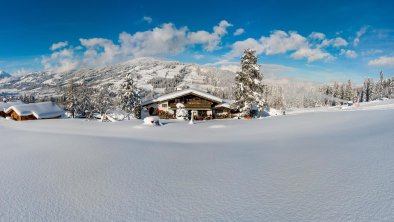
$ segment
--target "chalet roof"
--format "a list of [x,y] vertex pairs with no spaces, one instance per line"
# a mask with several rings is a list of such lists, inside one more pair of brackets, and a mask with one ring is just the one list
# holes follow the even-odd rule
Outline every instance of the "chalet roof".
[[232,100],[223,100],[223,103],[216,105],[215,108],[222,108],[233,109],[232,104],[236,101]]
[[192,94],[196,95],[209,100],[212,101],[219,103],[222,103],[223,101],[221,98],[217,97],[205,92],[199,90],[193,89],[186,89],[184,90],[177,91],[167,94],[163,95],[157,98],[143,102],[142,105],[146,105],[158,102],[161,102],[187,95]]
[[38,119],[52,118],[64,115],[64,111],[54,103],[52,102],[42,102],[40,103],[35,103],[25,104],[15,105],[10,107],[5,110],[5,113],[11,113],[9,112],[14,111],[20,116],[26,116],[33,115]]
[[4,111],[10,107],[15,105],[19,105],[24,104],[23,102],[19,101],[13,101],[9,102],[0,102],[0,111]]

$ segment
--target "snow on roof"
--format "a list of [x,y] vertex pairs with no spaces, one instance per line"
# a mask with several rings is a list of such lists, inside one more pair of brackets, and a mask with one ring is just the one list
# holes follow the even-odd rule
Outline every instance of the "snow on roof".
[[35,103],[25,104],[15,105],[8,108],[4,111],[7,113],[11,112],[12,110],[16,112],[19,116],[24,116],[33,115],[38,119],[53,118],[55,117],[62,116],[65,112],[54,103],[52,102],[42,102],[40,103]]
[[15,105],[19,105],[24,104],[23,102],[19,101],[13,101],[9,102],[0,102],[0,111],[4,111],[10,107]]
[[224,98],[222,103],[215,106],[215,108],[222,108],[233,109],[232,105],[233,105],[235,101],[233,100],[225,99]]
[[221,98],[217,97],[205,92],[199,90],[193,89],[184,89],[186,90],[177,91],[167,94],[161,96],[155,99],[150,100],[143,102],[143,105],[146,105],[157,102],[161,102],[176,98],[190,94],[193,94],[218,103],[222,103],[223,101]]
[[219,104],[214,107],[216,108],[226,108],[231,109],[231,105],[227,103],[221,103],[223,104]]

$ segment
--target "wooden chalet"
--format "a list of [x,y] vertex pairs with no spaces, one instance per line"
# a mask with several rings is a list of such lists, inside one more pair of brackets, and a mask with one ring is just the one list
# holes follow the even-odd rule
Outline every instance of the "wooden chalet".
[[5,112],[5,110],[12,106],[17,105],[25,104],[23,102],[19,101],[10,101],[12,102],[2,101],[4,102],[0,102],[0,117],[6,118],[7,116]]
[[159,116],[162,118],[175,118],[175,114],[177,109],[177,104],[179,103],[183,104],[188,112],[189,119],[192,115],[198,120],[210,119],[227,116],[230,117],[230,115],[225,115],[231,110],[229,106],[226,108],[220,107],[225,103],[223,99],[217,97],[210,94],[209,93],[194,89],[187,89],[183,90],[177,91],[158,97],[158,98],[143,102],[143,109],[151,116]]
[[47,119],[51,119],[63,117],[64,111],[60,108],[54,103],[52,102],[40,102],[42,103],[37,103],[23,104],[11,106],[5,110],[5,115],[10,117],[14,120],[19,121],[28,120]]

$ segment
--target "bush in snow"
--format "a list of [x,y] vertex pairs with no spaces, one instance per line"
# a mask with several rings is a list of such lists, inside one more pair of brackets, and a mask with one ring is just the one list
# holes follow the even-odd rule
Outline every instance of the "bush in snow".
[[243,116],[253,116],[256,112],[252,112],[252,110],[257,108],[259,111],[263,109],[264,103],[265,102],[263,98],[264,87],[262,83],[262,76],[260,72],[260,67],[257,63],[257,58],[254,50],[246,49],[241,59],[241,71],[236,73],[234,90],[235,102],[234,104]]
[[176,106],[177,107],[176,114],[176,118],[182,120],[187,120],[188,118],[188,114],[186,108],[185,110],[185,105],[181,103],[177,103]]
[[144,118],[144,123],[145,125],[160,126],[162,125],[159,117],[157,116],[151,116]]

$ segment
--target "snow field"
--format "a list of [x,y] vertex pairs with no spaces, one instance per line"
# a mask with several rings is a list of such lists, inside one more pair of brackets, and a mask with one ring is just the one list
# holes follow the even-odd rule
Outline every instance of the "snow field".
[[227,120],[197,121],[190,126],[187,121],[163,120],[163,127],[150,127],[137,120],[109,123],[69,119],[17,122],[0,119],[0,221],[394,221],[394,110],[388,108],[381,110],[318,112],[249,120]]

